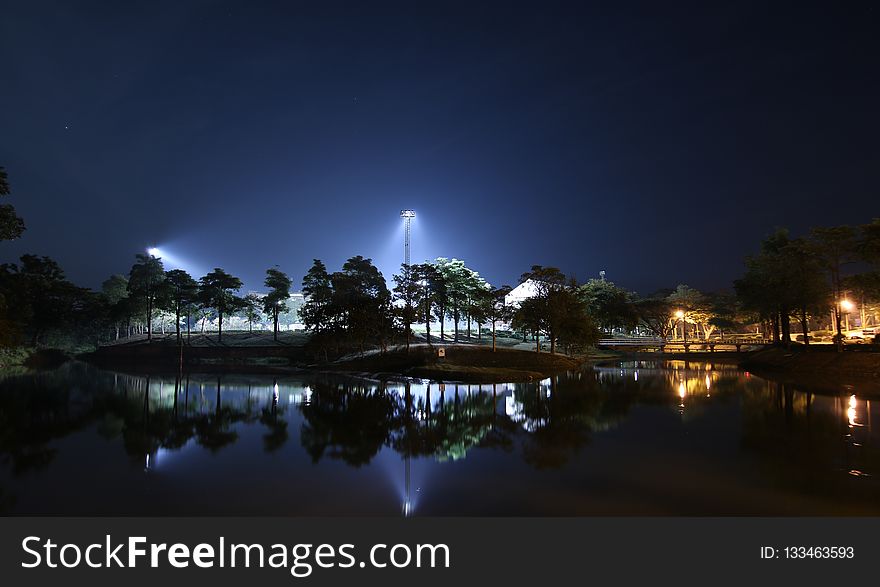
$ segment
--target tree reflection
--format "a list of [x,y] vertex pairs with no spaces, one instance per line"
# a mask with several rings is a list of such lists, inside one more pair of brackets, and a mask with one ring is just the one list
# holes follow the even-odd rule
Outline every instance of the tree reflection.
[[[414,382],[381,384],[335,379],[316,380],[304,388],[299,408],[303,417],[299,440],[315,463],[326,457],[355,466],[367,465],[386,446],[406,457],[424,457],[441,461],[462,459],[476,447],[510,451],[520,449],[526,461],[539,468],[560,466],[590,441],[590,434],[626,412],[629,395],[623,392],[603,397],[596,393],[596,381],[582,380],[580,374],[539,384],[469,386],[464,384],[418,383],[418,392],[413,391]],[[278,451],[289,439],[288,420],[280,404],[277,380],[260,388],[272,392],[256,402],[251,391],[253,378],[240,385],[234,376],[209,378],[179,373],[171,377],[129,375],[100,371],[75,362],[55,372],[23,375],[3,381],[4,391],[0,396],[0,455],[16,474],[47,466],[56,454],[50,442],[94,422],[98,433],[108,439],[119,438],[133,464],[151,469],[160,450],[177,450],[193,442],[215,453],[238,441],[240,423],[257,422],[266,427],[262,447],[268,452]],[[520,406],[513,413],[504,408],[510,403]]]
[[[635,405],[678,411],[683,424],[703,418],[709,410],[726,403],[742,417],[741,448],[758,459],[767,477],[813,491],[835,494],[848,477],[866,476],[880,469],[880,457],[870,429],[871,403],[859,398],[856,390],[841,396],[818,395],[798,387],[748,377],[735,370],[714,369],[701,364],[670,365],[663,369],[633,366],[570,373],[535,383],[472,385],[420,381],[377,383],[329,377],[285,384],[286,394],[280,399],[278,381],[270,378],[177,374],[170,377],[126,375],[101,371],[74,362],[56,371],[25,373],[0,379],[0,461],[16,476],[48,467],[57,458],[56,440],[92,425],[106,439],[118,439],[133,465],[152,470],[160,453],[194,444],[216,453],[238,442],[243,424],[262,427],[262,450],[279,453],[290,437],[291,406],[303,415],[298,439],[314,463],[330,458],[358,468],[369,464],[384,449],[391,449],[405,459],[460,460],[476,449],[514,453],[535,469],[560,469],[588,448],[596,434],[618,425]],[[860,487],[874,484],[865,479]]]
[[[75,385],[61,385],[52,371],[39,371],[3,378],[0,382],[0,462],[9,466],[14,475],[20,475],[47,467],[56,456],[57,450],[49,445],[53,440],[64,437],[88,423],[92,416],[87,407],[79,401],[94,392],[94,382],[82,381]],[[76,366],[65,366],[60,370],[73,377],[80,369]]]
[[371,389],[350,384],[336,386],[326,382],[319,382],[314,384],[310,401],[300,406],[305,419],[301,432],[301,443],[316,464],[325,454],[331,458],[340,459],[352,466],[359,466],[369,463],[389,439],[390,425],[394,418],[395,404],[384,388]]
[[428,385],[425,397],[413,398],[410,383],[405,383],[403,396],[398,399],[394,427],[391,437],[391,446],[404,457],[433,457],[441,461],[462,459],[472,447],[478,446],[492,428],[494,405],[491,395],[481,392],[461,394],[458,385],[453,386],[451,397],[447,402],[445,385],[436,384],[438,398],[435,406],[432,401],[432,387]]
[[273,380],[273,393],[270,407],[262,409],[260,418],[260,422],[268,428],[268,432],[263,437],[264,447],[267,452],[275,452],[285,444],[289,436],[287,430],[288,424],[285,419],[279,419],[278,414],[279,391],[278,387],[277,380]]
[[526,432],[523,441],[523,459],[538,469],[561,467],[590,442],[594,433],[614,425],[627,411],[632,397],[622,393],[612,394],[600,391],[595,378],[569,374],[554,377],[537,384],[522,384],[515,387],[514,396],[518,405],[514,416],[521,424]]
[[[876,496],[879,488],[869,473],[880,470],[880,451],[870,429],[871,402],[861,400],[854,394],[842,394],[838,396],[824,396],[788,383],[759,380],[760,384],[748,389],[743,395],[743,448],[760,460],[763,473],[789,489],[801,493],[833,495],[847,494],[855,501]],[[842,510],[848,505],[845,500],[839,504]],[[863,482],[855,483],[861,476]]]

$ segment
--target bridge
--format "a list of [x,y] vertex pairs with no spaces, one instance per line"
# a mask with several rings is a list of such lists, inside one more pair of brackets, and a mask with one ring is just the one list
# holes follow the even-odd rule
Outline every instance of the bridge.
[[738,353],[744,350],[756,350],[770,345],[772,341],[753,335],[729,335],[731,336],[711,338],[707,340],[697,339],[685,341],[678,339],[667,339],[659,337],[626,337],[604,338],[599,340],[597,347],[614,350],[624,350],[648,352],[711,352],[734,351]]

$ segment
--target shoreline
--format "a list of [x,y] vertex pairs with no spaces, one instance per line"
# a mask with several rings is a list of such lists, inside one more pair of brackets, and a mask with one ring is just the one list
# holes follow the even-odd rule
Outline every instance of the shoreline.
[[[184,347],[183,368],[190,371],[237,372],[276,374],[311,373],[349,374],[377,379],[408,377],[477,383],[536,381],[564,371],[580,368],[592,359],[614,358],[616,354],[597,352],[579,357],[498,347],[494,353],[489,345],[447,344],[442,345],[412,344],[408,352],[402,345],[383,352],[376,350],[347,355],[329,362],[315,363],[304,346],[238,346]],[[105,369],[123,369],[128,371],[155,372],[177,370],[181,366],[179,346],[166,344],[135,344],[103,347],[92,353],[81,355],[76,358]],[[445,357],[439,357],[439,348],[445,351]]]
[[[383,353],[375,350],[350,355],[325,363],[315,363],[304,345],[288,344],[250,346],[224,345],[183,347],[183,368],[189,371],[256,374],[337,373],[380,379],[406,377],[478,383],[535,381],[589,364],[616,363],[623,361],[684,361],[734,364],[756,375],[795,384],[833,386],[867,386],[880,389],[880,351],[847,349],[840,354],[831,348],[778,347],[745,353],[729,351],[718,352],[660,353],[605,351],[597,350],[575,357],[566,355],[500,347],[494,352],[488,345],[464,344],[429,345],[421,343],[411,345],[408,353],[401,345]],[[180,346],[164,343],[104,346],[93,352],[72,357],[58,350],[44,349],[33,353],[21,364],[26,367],[50,368],[73,357],[101,368],[146,373],[172,372],[180,369]],[[445,349],[446,357],[437,356],[440,348]]]
[[880,395],[880,353],[872,350],[848,350],[838,352],[832,348],[827,349],[781,348],[764,349],[752,354],[739,364],[741,368],[758,376],[789,384],[855,390],[874,395]]
[[[324,372],[353,374],[378,379],[393,377],[411,377],[436,380],[478,383],[497,383],[534,381],[546,378],[558,373],[579,368],[589,361],[588,357],[572,357],[567,355],[500,348],[493,352],[491,347],[479,345],[434,345],[421,344],[410,346],[409,352],[404,348],[396,348],[385,353],[374,353],[364,356],[347,357],[315,367]],[[438,357],[438,351],[442,348],[445,352],[445,357]]]

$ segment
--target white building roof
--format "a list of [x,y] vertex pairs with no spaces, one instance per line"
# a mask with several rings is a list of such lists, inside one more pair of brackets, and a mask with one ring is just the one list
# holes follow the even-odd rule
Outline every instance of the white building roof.
[[521,283],[505,296],[505,305],[520,305],[522,301],[536,296],[538,292],[537,285],[534,280],[529,279]]

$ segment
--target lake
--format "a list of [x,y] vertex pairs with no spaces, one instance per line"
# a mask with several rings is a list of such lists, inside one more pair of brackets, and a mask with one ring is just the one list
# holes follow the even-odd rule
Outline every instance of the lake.
[[854,387],[815,389],[763,379],[730,365],[672,361],[619,363],[572,372],[538,382],[479,385],[414,381],[387,382],[313,374],[287,376],[214,374],[149,376],[115,373],[72,361],[55,370],[13,373],[0,377],[0,512],[6,515],[333,515],[430,516],[527,515],[880,515],[880,438],[871,423],[880,423],[880,399],[872,401]]

